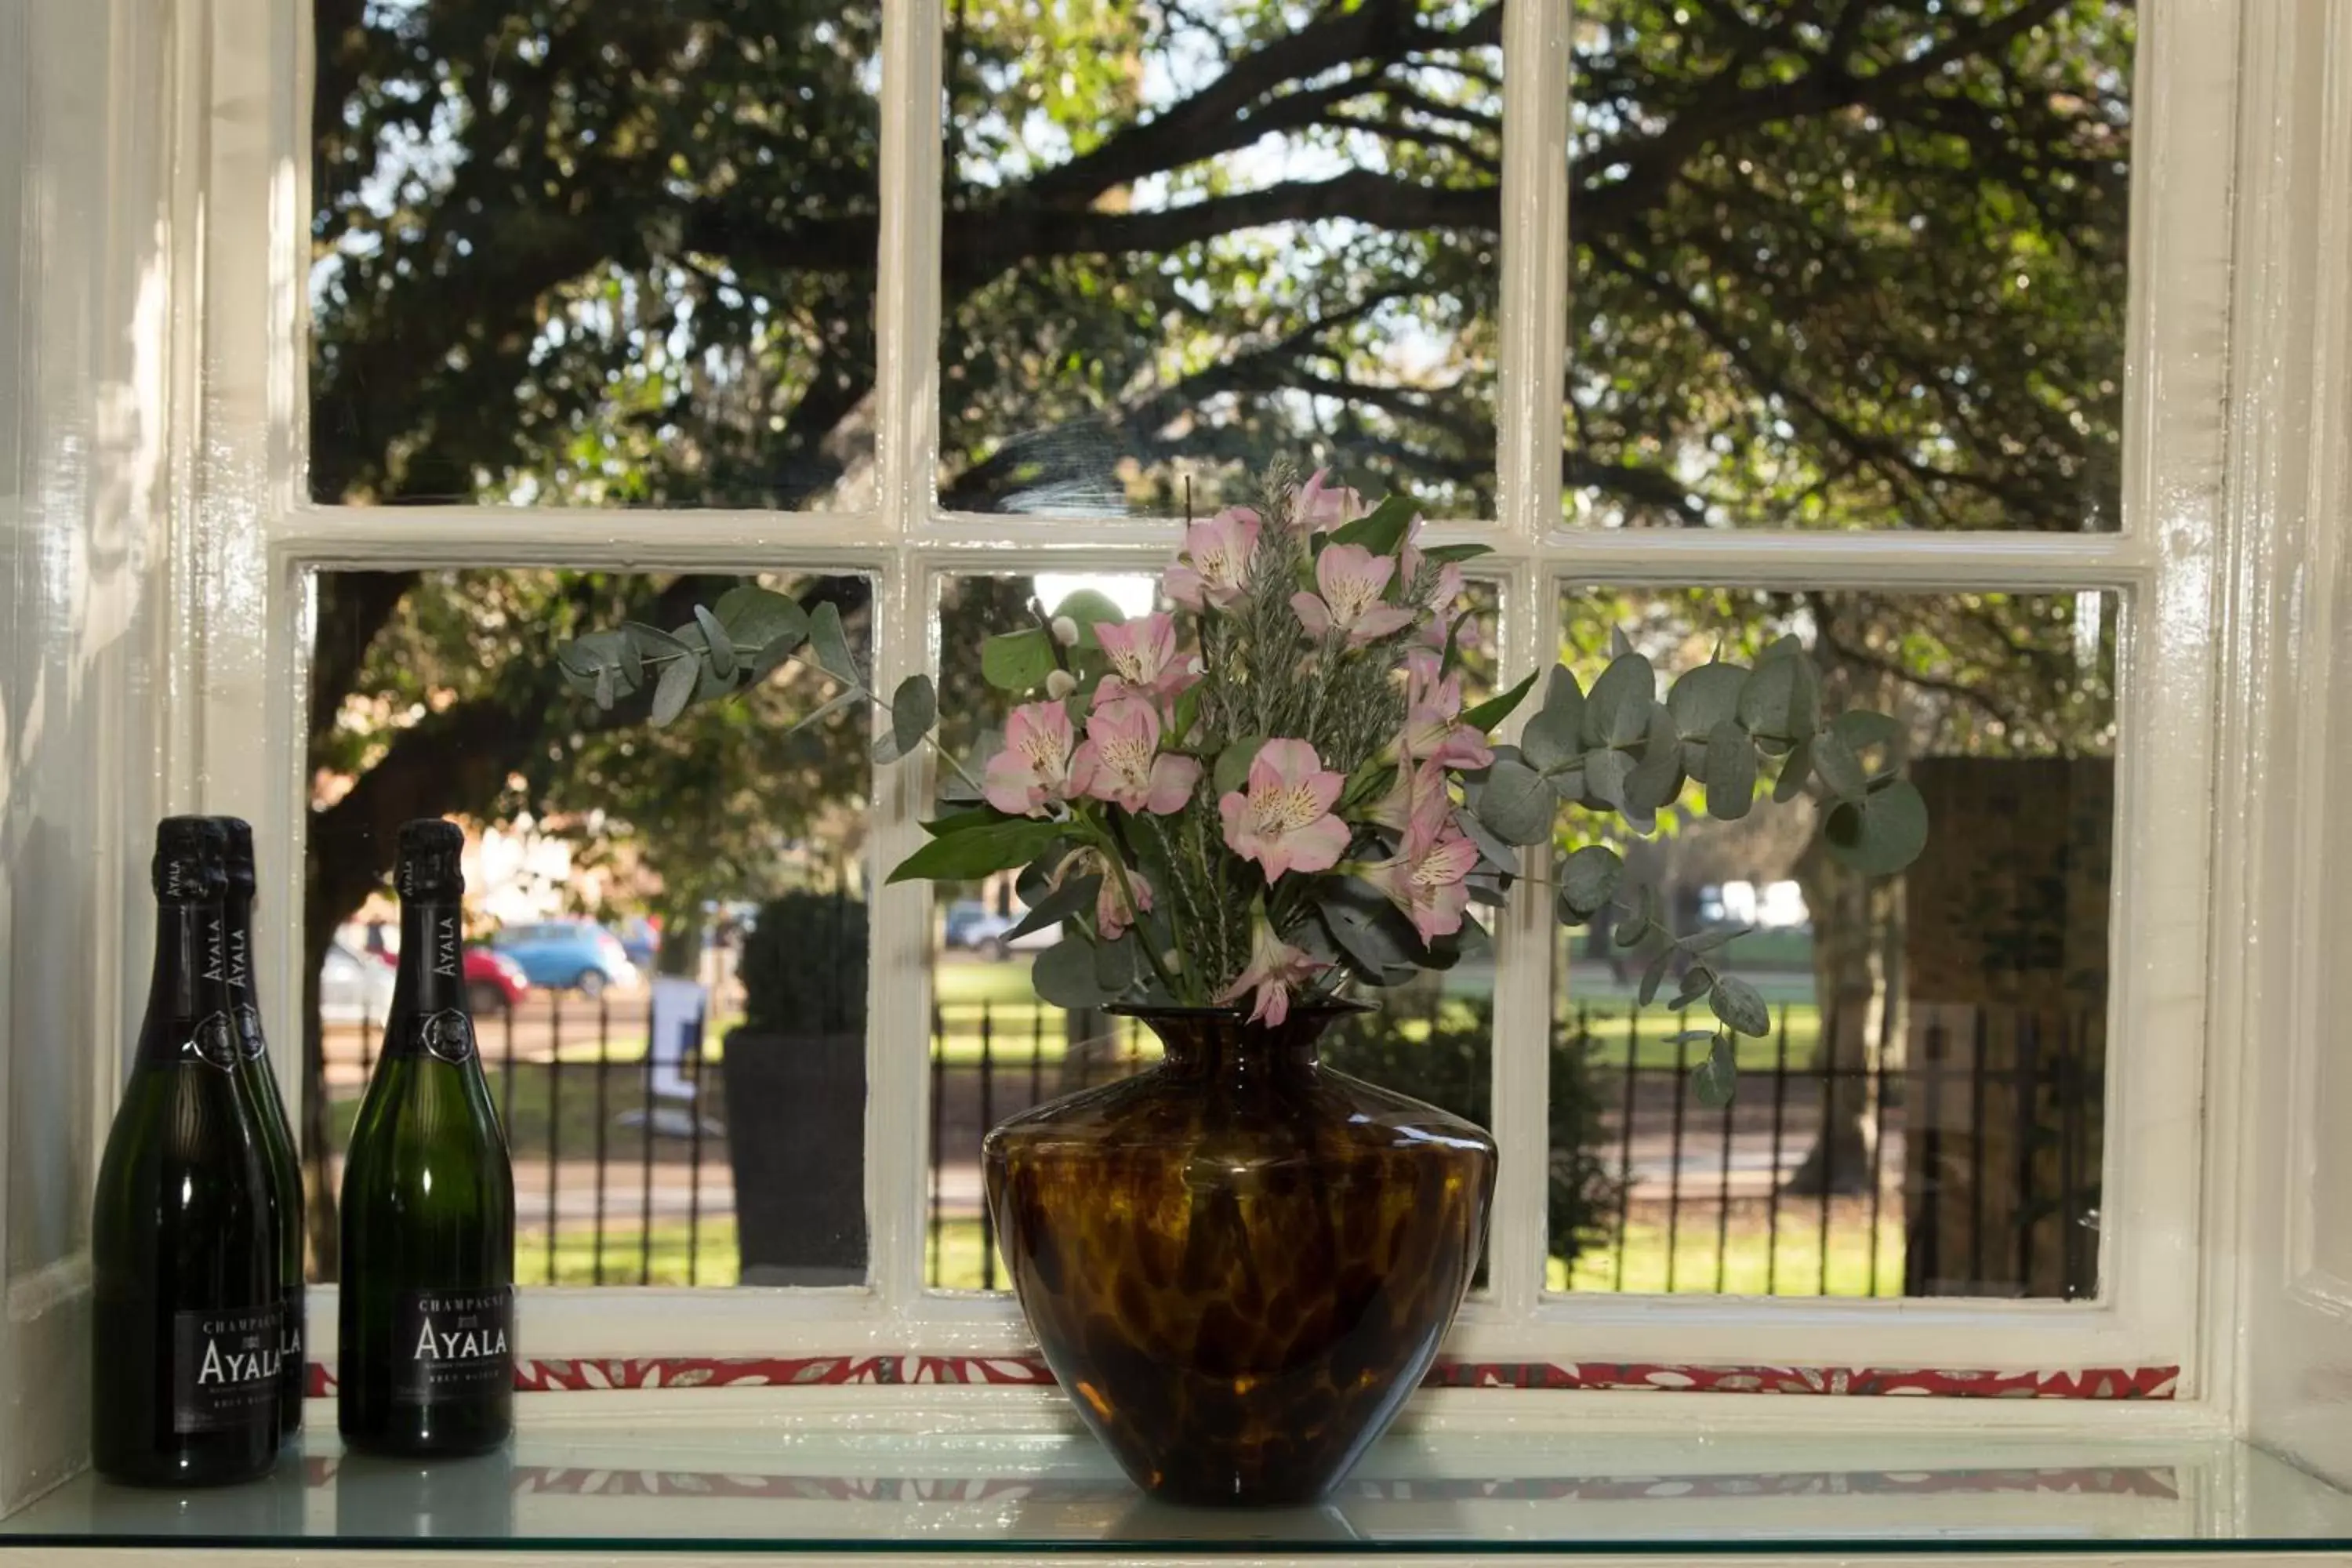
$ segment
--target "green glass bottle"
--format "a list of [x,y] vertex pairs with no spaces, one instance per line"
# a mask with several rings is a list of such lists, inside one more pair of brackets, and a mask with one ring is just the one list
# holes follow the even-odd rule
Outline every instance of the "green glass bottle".
[[159,826],[152,874],[159,911],[151,994],[134,1058],[100,1164],[93,1206],[93,1459],[101,1475],[139,1485],[195,1486],[250,1479],[268,1472],[279,1449],[279,1250],[264,1151],[236,1074],[240,1052],[229,1010],[222,904],[224,837],[217,824],[202,817],[170,817]]
[[446,821],[423,818],[401,828],[394,882],[402,902],[402,938],[394,994],[379,1058],[353,1128],[341,1190],[341,1279],[338,1344],[339,1425],[345,1442],[356,1449],[414,1457],[484,1452],[502,1444],[511,1430],[513,1394],[513,1194],[509,1153],[478,1058],[462,970],[462,835]]
[[268,1056],[265,1032],[251,983],[252,908],[257,884],[252,830],[243,818],[218,817],[225,837],[224,921],[226,982],[241,1053],[236,1071],[262,1144],[279,1240],[279,1274],[283,1311],[280,1339],[281,1436],[291,1438],[301,1427],[306,1381],[303,1192],[296,1142]]

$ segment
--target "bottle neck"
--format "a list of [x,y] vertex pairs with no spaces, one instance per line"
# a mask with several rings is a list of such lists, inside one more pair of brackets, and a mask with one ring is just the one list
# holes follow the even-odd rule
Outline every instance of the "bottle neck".
[[[462,908],[457,900],[404,900],[401,913],[401,942],[392,1013],[394,1023],[409,1018],[466,1009],[462,940]],[[401,1045],[387,1037],[387,1050]]]
[[225,896],[222,907],[224,980],[227,1000],[247,1056],[255,1056],[265,1048],[253,993],[252,963],[252,893],[231,889]]
[[227,959],[221,905],[166,901],[158,905],[155,949],[145,1027],[141,1037],[141,1060],[169,1065],[189,1055],[194,1042],[209,1023],[226,1026]]

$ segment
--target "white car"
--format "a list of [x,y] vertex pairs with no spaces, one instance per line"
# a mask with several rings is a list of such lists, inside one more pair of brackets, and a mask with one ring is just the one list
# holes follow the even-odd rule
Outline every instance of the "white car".
[[381,1025],[388,1016],[396,978],[394,968],[374,958],[355,952],[339,942],[330,945],[322,960],[319,979],[320,1021],[324,1024],[357,1025],[363,1022]]

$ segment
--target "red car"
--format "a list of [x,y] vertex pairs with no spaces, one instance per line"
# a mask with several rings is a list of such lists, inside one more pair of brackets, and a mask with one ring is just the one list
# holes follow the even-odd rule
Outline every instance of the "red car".
[[[484,947],[469,946],[463,951],[463,968],[469,1010],[477,1015],[494,1014],[520,1005],[530,987],[522,969],[512,960]],[[381,950],[373,955],[388,965],[396,965],[396,955]]]

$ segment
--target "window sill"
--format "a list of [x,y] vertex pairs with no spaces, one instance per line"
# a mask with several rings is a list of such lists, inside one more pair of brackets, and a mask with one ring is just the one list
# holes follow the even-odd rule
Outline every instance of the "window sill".
[[67,1548],[239,1547],[255,1552],[386,1549],[428,1543],[480,1553],[674,1551],[786,1555],[890,1551],[950,1558],[1057,1554],[1353,1557],[1396,1552],[1580,1558],[1618,1553],[2113,1552],[2352,1550],[2352,1498],[2242,1444],[2211,1437],[2038,1434],[1974,1426],[1948,1433],[1727,1432],[1615,1424],[1580,1432],[1422,1430],[1384,1441],[1324,1507],[1233,1513],[1173,1509],[1143,1500],[1090,1439],[1058,1424],[1013,1418],[999,1429],[896,1431],[850,1415],[783,1423],[746,1407],[709,1409],[707,1419],[635,1410],[623,1395],[593,1412],[543,1417],[531,1410],[509,1453],[417,1470],[342,1457],[328,1405],[314,1404],[311,1431],[268,1482],[183,1496],[118,1489],[84,1475],[0,1526],[0,1559]]

